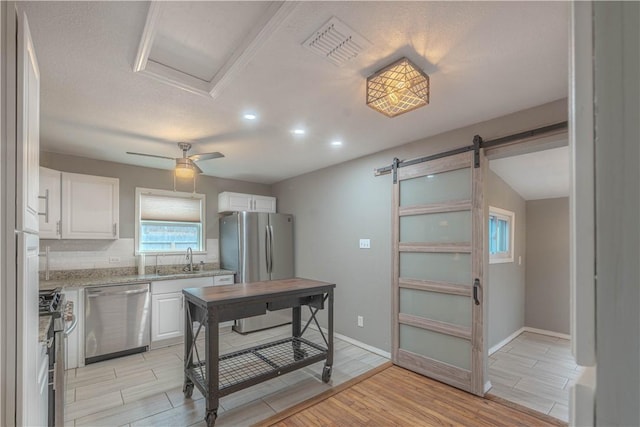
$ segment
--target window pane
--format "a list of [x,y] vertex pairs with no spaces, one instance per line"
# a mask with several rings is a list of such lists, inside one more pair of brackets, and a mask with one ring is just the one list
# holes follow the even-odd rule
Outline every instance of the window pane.
[[405,350],[464,369],[469,370],[471,361],[471,344],[468,340],[404,324],[400,325],[399,347]]
[[460,211],[458,212],[452,212],[429,214],[406,216],[400,217],[400,241],[405,243],[408,242],[423,242],[438,243],[461,242],[471,242],[471,211]]
[[471,168],[462,169],[451,171],[415,178],[408,179],[400,181],[400,206],[424,205],[425,204],[464,200],[469,200],[471,197]]
[[498,234],[499,240],[498,238],[497,252],[508,252],[509,232],[509,225],[507,221],[501,219],[497,221],[498,227]]
[[467,253],[434,253],[402,252],[400,255],[400,277],[410,279],[437,281],[441,281],[459,284],[471,284],[471,255]]
[[202,250],[201,241],[201,225],[196,223],[165,222],[151,221],[141,221],[140,226],[140,251],[146,252],[163,251],[183,251],[190,247],[194,250],[198,251]]
[[490,254],[495,254],[497,251],[497,226],[496,224],[497,220],[495,216],[490,216],[489,221],[489,246]]
[[514,257],[513,250],[513,245],[515,217],[515,213],[507,210],[490,206],[488,229],[488,247],[490,255],[490,263],[513,262]]

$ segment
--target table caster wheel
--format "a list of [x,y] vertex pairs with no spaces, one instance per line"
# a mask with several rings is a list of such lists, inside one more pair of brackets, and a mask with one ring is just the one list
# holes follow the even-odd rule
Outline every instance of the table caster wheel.
[[325,366],[323,370],[322,376],[322,380],[324,383],[328,383],[330,380],[332,371],[332,367],[330,366]]
[[207,426],[208,427],[213,427],[217,418],[217,410],[213,410],[213,411],[208,412],[205,418],[205,419]]
[[185,398],[191,398],[193,393],[194,385],[195,384],[189,383],[185,383],[183,387],[183,391]]

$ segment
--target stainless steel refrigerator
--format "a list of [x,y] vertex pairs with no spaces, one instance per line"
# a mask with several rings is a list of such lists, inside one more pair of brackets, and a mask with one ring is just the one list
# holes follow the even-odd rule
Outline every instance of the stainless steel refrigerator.
[[[220,218],[219,223],[220,264],[223,269],[231,270],[236,272],[236,283],[249,283],[259,281],[283,279],[294,277],[293,216],[288,214],[245,212],[236,212]],[[233,329],[241,333],[245,333],[285,324],[291,322],[291,309],[285,309],[235,321]]]

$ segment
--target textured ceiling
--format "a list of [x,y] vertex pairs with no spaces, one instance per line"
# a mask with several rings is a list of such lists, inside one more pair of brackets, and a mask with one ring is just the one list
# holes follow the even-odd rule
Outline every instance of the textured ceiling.
[[[271,183],[432,135],[559,99],[567,96],[568,2],[474,2],[301,2],[214,99],[196,95],[133,72],[133,66],[150,5],[144,2],[20,2],[29,18],[41,72],[41,144],[43,150],[140,165],[170,169],[173,162],[126,155],[126,150],[178,157],[177,141],[193,142],[193,152],[222,151],[227,157],[199,163],[205,174],[264,183]],[[401,56],[407,56],[431,76],[431,98],[428,106],[391,119],[365,106],[365,77]],[[303,41],[334,15],[373,44],[352,62],[339,68],[302,46]],[[241,8],[230,8],[225,12],[211,17],[211,22],[247,22],[236,15]],[[256,111],[260,120],[246,123],[241,114],[246,110]],[[189,28],[189,14],[182,14],[175,28]],[[307,129],[305,137],[295,137],[289,130],[299,125]],[[340,148],[329,144],[337,138],[344,142]],[[210,55],[222,58],[224,53],[213,51]],[[190,41],[202,42],[191,33]],[[197,64],[199,70],[206,70],[206,64]]]

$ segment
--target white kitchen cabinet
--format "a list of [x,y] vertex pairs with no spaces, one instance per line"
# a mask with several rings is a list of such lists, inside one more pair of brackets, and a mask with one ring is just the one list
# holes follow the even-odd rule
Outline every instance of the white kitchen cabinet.
[[184,301],[182,292],[175,292],[156,295],[152,295],[152,333],[151,340],[156,341],[183,336],[184,312]]
[[151,337],[152,347],[155,348],[162,346],[175,344],[181,341],[181,338],[184,334],[184,301],[181,289],[199,287],[212,286],[214,279],[211,277],[197,277],[199,278],[175,279],[151,282],[152,303],[151,322]]
[[113,178],[62,172],[40,167],[39,216],[40,239],[117,239],[119,235],[119,179]]
[[234,284],[234,275],[230,274],[232,275],[222,275],[214,276],[214,278],[213,285],[216,286],[232,284]]
[[231,192],[223,192],[218,194],[218,212],[231,212],[240,211],[259,212],[276,213],[276,198],[274,197]]
[[113,178],[62,172],[62,239],[117,239],[119,235],[119,179]]
[[39,214],[39,235],[41,239],[59,239],[61,236],[60,222],[61,218],[61,172],[43,167],[40,167],[39,174],[39,197],[40,201]]
[[[186,288],[196,288],[230,284],[234,284],[234,274],[204,277],[156,281],[151,283],[152,302],[151,323],[151,339],[153,348],[179,343],[184,333],[184,297],[181,291]],[[226,322],[220,325],[222,327],[231,325],[233,322]]]

